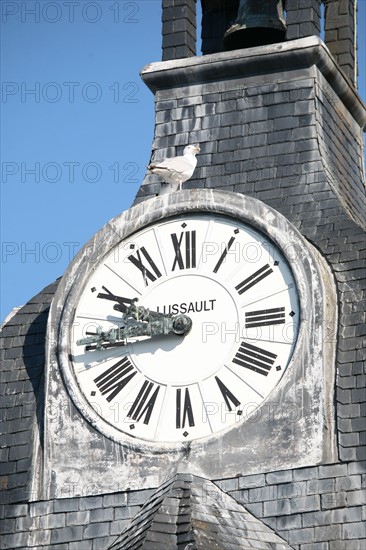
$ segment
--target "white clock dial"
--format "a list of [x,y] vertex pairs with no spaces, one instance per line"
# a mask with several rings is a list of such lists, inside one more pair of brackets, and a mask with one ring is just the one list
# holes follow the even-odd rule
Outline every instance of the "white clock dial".
[[[122,433],[150,442],[179,442],[209,437],[246,419],[270,394],[286,370],[296,342],[300,312],[295,280],[284,257],[269,239],[248,225],[230,218],[206,213],[196,213],[160,221],[136,233],[113,249],[95,266],[93,275],[87,281],[75,309],[72,330],[71,361],[73,372],[83,396],[100,418]],[[183,336],[173,333],[150,336],[138,336],[104,342],[102,349],[95,343],[79,345],[77,341],[124,326],[123,313],[119,311],[121,300],[137,298],[136,305],[167,316],[186,315],[193,321],[190,331]]]

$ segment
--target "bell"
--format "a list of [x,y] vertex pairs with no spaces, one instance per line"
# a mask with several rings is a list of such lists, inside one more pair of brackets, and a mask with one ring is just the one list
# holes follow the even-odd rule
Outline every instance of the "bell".
[[281,42],[285,40],[286,26],[284,15],[283,0],[240,0],[237,17],[234,23],[226,32],[224,36],[224,46],[225,50],[232,50],[258,46]]

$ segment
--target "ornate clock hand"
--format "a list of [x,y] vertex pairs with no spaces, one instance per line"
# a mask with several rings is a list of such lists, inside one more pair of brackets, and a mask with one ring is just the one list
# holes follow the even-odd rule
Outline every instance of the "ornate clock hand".
[[[101,287],[105,290],[107,294],[99,293],[96,297],[118,302],[114,307],[114,309],[123,313],[122,319],[127,323],[129,319],[133,319],[137,321],[142,321],[149,322],[155,320],[162,320],[166,318],[173,318],[173,316],[169,315],[146,308],[142,306],[137,306],[133,305],[138,301],[138,298],[131,299],[115,295],[104,286]],[[191,329],[191,322],[190,318],[184,315],[179,315],[175,317],[175,330],[176,334],[185,334]],[[181,321],[181,329],[178,328],[178,317],[188,319],[188,321]],[[129,303],[129,306],[125,305]]]
[[107,342],[110,344],[118,343],[116,344],[119,345],[121,344],[116,342],[123,339],[123,335],[121,338],[120,331],[124,329],[111,329],[107,331],[103,331],[102,327],[98,326],[96,330],[98,331],[94,334],[85,338],[77,340],[76,345],[85,345],[96,344],[95,348],[91,349],[99,349],[104,348],[104,343]]
[[124,327],[118,328],[114,328],[104,332],[99,325],[96,334],[77,340],[76,345],[85,345],[96,344],[96,347],[91,349],[101,349],[105,347],[110,347],[114,345],[124,345],[120,342],[130,337],[143,336],[154,336],[167,335],[172,332],[178,335],[184,335],[188,333],[192,325],[191,319],[185,315],[180,315],[174,316],[161,314],[156,312],[151,312],[143,307],[145,313],[151,313],[160,315],[158,319],[153,316],[146,321],[146,314],[143,322],[129,319]]

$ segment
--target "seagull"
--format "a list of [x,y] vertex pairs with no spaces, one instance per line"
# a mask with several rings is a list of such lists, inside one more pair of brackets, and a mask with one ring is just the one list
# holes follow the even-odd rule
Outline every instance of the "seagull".
[[182,189],[182,184],[191,178],[193,174],[197,164],[196,154],[200,152],[200,148],[199,145],[189,145],[184,148],[183,155],[169,158],[162,160],[161,162],[149,164],[148,170],[155,174],[159,175],[169,186],[169,188],[161,194],[165,194],[167,192],[173,192]]

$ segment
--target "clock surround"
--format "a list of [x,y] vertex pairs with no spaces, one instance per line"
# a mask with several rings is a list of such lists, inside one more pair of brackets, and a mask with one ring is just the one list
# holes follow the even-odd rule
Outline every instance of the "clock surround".
[[[79,449],[96,448],[96,461],[109,463],[104,482],[104,489],[108,492],[117,471],[123,487],[129,486],[132,477],[137,487],[158,485],[162,480],[178,471],[184,471],[216,479],[242,472],[253,473],[287,468],[300,463],[304,466],[334,460],[335,442],[329,415],[332,401],[334,357],[334,339],[336,314],[334,282],[325,262],[286,219],[261,201],[230,192],[202,190],[189,190],[144,201],[106,224],[75,258],[61,282],[51,310],[49,330],[48,389],[45,420],[49,445],[46,458],[47,470],[55,469],[54,487],[62,480],[88,477],[93,478],[92,469],[80,475],[75,463],[83,463],[82,452],[74,452],[69,460],[65,458],[61,444],[72,437],[77,423]],[[72,325],[75,306],[87,280],[95,270],[99,260],[126,238],[159,221],[189,215],[201,214],[230,218],[233,223],[243,223],[264,235],[280,250],[290,266],[298,291],[302,320],[295,349],[287,368],[279,383],[259,407],[247,407],[245,419],[218,431],[217,435],[186,441],[151,441],[124,436],[104,424],[101,428],[99,416],[94,419],[69,367],[69,329]],[[112,459],[107,459],[106,444],[119,458],[115,467]],[[58,446],[52,441],[52,433],[57,432],[61,442]],[[135,465],[136,457],[145,464],[144,472]],[[60,490],[55,487],[52,494],[56,494]],[[70,407],[67,403],[75,404],[76,408]],[[56,461],[59,454],[63,460]]]

